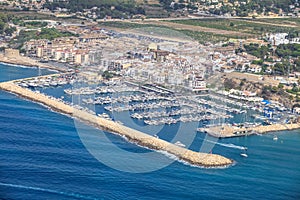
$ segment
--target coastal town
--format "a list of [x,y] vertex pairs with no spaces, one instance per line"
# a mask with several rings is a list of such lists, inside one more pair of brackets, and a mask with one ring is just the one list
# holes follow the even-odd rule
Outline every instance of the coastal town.
[[[300,74],[300,63],[297,54],[300,43],[300,38],[296,32],[286,33],[266,33],[263,38],[231,39],[224,43],[210,44],[196,44],[193,39],[179,33],[179,41],[167,35],[168,30],[163,28],[134,30],[128,33],[113,30],[93,25],[63,24],[57,21],[46,21],[42,22],[48,24],[46,29],[52,29],[71,33],[75,36],[47,39],[31,39],[25,42],[16,50],[9,48],[10,44],[2,40],[3,57],[2,61],[12,59],[21,60],[32,59],[36,65],[52,65],[61,70],[79,70],[88,72],[99,79],[118,79],[118,77],[126,77],[138,82],[146,82],[168,88],[178,85],[196,93],[204,92],[215,85],[208,81],[208,77],[215,75],[222,76],[224,90],[242,97],[249,96],[266,98],[276,101],[287,106],[298,100],[298,96],[295,92],[298,88],[298,78]],[[149,32],[165,32],[158,36],[145,36]],[[285,90],[282,98],[278,98],[276,90]],[[294,52],[289,53],[283,48],[295,48]],[[274,89],[273,93],[264,92],[270,87]],[[23,27],[15,26],[18,31],[23,30]],[[251,83],[251,87],[246,87]]]
[[[84,5],[77,5],[69,0],[25,0],[21,1],[11,0],[1,0],[0,4],[3,8],[30,11],[36,11],[50,15],[62,17],[71,17],[76,16],[76,17],[95,20],[110,19],[116,16],[120,15],[121,18],[144,18],[157,14],[161,17],[171,16],[169,15],[178,16],[185,16],[189,14],[197,14],[205,16],[213,16],[222,15],[227,17],[238,16],[242,17],[245,16],[269,16],[273,17],[282,16],[296,17],[299,16],[300,10],[298,1],[288,1],[283,4],[279,1],[274,5],[257,1],[245,0],[167,0],[165,1],[153,0],[149,2],[141,0],[124,3],[122,1],[123,10],[127,11],[129,15],[123,13],[121,14],[117,12],[120,8],[117,6],[118,2],[114,0],[107,5],[107,10],[103,10],[102,6],[106,3],[99,3],[91,2],[90,8],[84,8]],[[130,12],[127,6],[133,6],[136,10]],[[244,9],[252,6],[257,9],[251,10],[246,10]],[[172,10],[174,13],[167,13]]]
[[[33,17],[16,17],[12,14],[0,14],[3,22],[0,44],[1,49],[0,62],[37,67],[38,69],[47,68],[58,71],[58,74],[44,76],[40,73],[35,77],[17,80],[1,84],[1,88],[57,109],[53,103],[49,103],[47,99],[61,104],[61,111],[117,133],[153,149],[165,149],[164,145],[158,147],[143,140],[143,136],[132,136],[126,131],[120,131],[118,126],[126,126],[126,121],[116,119],[123,113],[128,113],[130,119],[145,126],[177,125],[181,123],[198,123],[194,130],[217,138],[238,137],[263,134],[269,132],[298,129],[300,108],[299,84],[300,72],[300,36],[296,24],[281,32],[272,27],[268,33],[261,27],[261,34],[255,35],[250,32],[238,33],[233,30],[224,30],[224,35],[238,34],[238,37],[234,36],[218,42],[197,40],[197,38],[178,30],[162,26],[153,26],[151,19],[113,19],[107,16],[99,21],[81,17],[82,22],[76,22],[62,18],[40,19]],[[29,4],[13,3],[21,9],[38,10],[44,14],[50,10],[40,7],[46,3],[33,1]],[[83,118],[68,110],[71,108],[108,121],[97,123],[90,118]],[[202,166],[201,162],[177,152],[173,147],[165,151],[172,153],[186,161]],[[168,22],[157,19],[157,23],[168,24],[195,23],[197,16],[189,16],[182,21]],[[173,143],[178,147],[190,147],[180,141],[166,141]],[[235,19],[227,25],[234,28],[240,19]],[[252,24],[257,31],[256,24],[269,22],[255,20]],[[211,166],[221,166],[223,162],[213,161]],[[68,9],[59,9],[59,14],[68,13]],[[215,27],[205,30],[215,34]],[[10,7],[12,2],[3,1],[6,6]],[[122,26],[135,27],[122,30]],[[113,123],[110,128],[106,127],[106,123]],[[161,141],[159,134],[153,137]],[[87,15],[77,11],[76,15]],[[225,165],[231,162],[225,159]],[[293,12],[299,5],[295,4]],[[114,23],[121,27],[114,27]],[[207,161],[204,166],[210,165]]]
[[300,147],[300,0],[0,0],[0,199],[131,199],[135,200],[230,199],[294,200],[300,198]]

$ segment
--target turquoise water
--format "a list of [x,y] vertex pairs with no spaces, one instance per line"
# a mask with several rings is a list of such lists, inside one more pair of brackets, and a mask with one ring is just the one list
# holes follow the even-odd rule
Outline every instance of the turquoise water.
[[[0,91],[0,198],[5,199],[260,199],[300,199],[300,151],[299,147],[300,137],[299,131],[283,132],[277,133],[278,141],[273,140],[273,134],[240,138],[223,139],[218,141],[221,145],[214,145],[213,152],[232,158],[236,161],[236,165],[223,169],[206,169],[193,167],[176,161],[170,165],[159,170],[146,173],[129,173],[116,170],[104,165],[91,155],[84,145],[74,124],[74,120],[66,116],[53,112],[38,104],[18,98],[14,95]],[[86,136],[88,140],[95,142],[103,154],[108,153],[114,155],[111,159],[112,163],[122,165],[121,160],[122,153],[118,156],[118,152],[110,152],[105,148],[107,144],[102,138],[106,135],[112,142],[123,149],[132,152],[144,153],[150,151],[129,143],[121,137],[113,135],[91,128]],[[9,67],[4,65],[0,65],[0,81],[9,80],[38,75],[38,69]],[[248,158],[240,158],[240,150],[236,146],[248,146]],[[204,135],[198,134],[193,144],[195,149],[199,148],[204,139]],[[155,163],[163,162],[168,158],[164,156],[158,156],[148,161]],[[167,126],[163,128],[171,133],[177,130],[176,126]],[[128,164],[137,162],[136,157],[128,157]],[[100,136],[95,141],[95,135]]]

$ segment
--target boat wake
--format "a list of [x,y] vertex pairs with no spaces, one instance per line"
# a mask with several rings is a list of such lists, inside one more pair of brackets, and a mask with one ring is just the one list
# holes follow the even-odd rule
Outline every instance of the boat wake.
[[72,193],[68,193],[60,191],[49,189],[42,188],[36,187],[27,186],[14,184],[2,183],[0,183],[0,186],[8,187],[19,188],[19,189],[32,190],[42,192],[55,194],[60,195],[66,196],[78,199],[96,200],[96,198],[88,197],[89,196],[84,196],[80,194]]
[[227,144],[229,143],[221,143],[208,140],[203,140],[214,144],[218,144],[217,145],[226,147],[231,148],[243,150],[247,150],[247,147],[241,146],[236,145],[231,143]]

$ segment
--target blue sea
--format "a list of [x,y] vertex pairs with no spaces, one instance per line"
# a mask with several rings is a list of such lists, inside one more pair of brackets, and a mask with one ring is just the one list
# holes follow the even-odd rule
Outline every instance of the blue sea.
[[[0,90],[0,199],[157,199],[300,199],[300,130],[276,133],[278,140],[274,142],[272,133],[261,136],[253,136],[218,140],[212,151],[236,160],[233,166],[221,169],[208,169],[195,167],[181,162],[175,161],[163,168],[143,173],[133,173],[117,169],[126,166],[135,167],[135,163],[139,163],[139,154],[152,152],[129,143],[123,138],[80,123],[71,118],[52,111],[41,105],[20,98],[12,94]],[[0,64],[0,81],[4,81],[44,74],[55,73],[47,70],[39,71],[35,68],[28,68],[16,67]],[[172,159],[160,153],[155,153],[153,158],[145,161],[145,169],[150,166],[171,161]],[[201,134],[197,134],[192,145],[194,150],[199,149],[205,139],[213,139]],[[111,159],[104,162],[99,161],[92,150],[87,148],[87,140],[100,155],[111,155]],[[137,156],[131,156],[125,157],[123,152],[111,149],[109,143],[113,143],[121,149],[138,154]],[[248,159],[240,156],[241,146],[247,146]],[[174,132],[179,127],[173,126],[165,126],[163,132]],[[89,130],[83,134],[82,130]]]

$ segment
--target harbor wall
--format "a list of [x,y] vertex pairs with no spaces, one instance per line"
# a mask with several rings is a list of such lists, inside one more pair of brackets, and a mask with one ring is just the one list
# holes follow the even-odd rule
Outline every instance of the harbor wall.
[[75,108],[71,106],[43,94],[37,93],[30,90],[26,88],[23,88],[17,85],[12,81],[0,83],[0,89],[16,94],[24,98],[37,102],[41,103],[49,107],[55,111],[66,114],[93,125],[108,131],[112,133],[124,136],[130,141],[151,149],[165,151],[176,156],[179,159],[194,165],[206,167],[221,167],[230,165],[234,162],[232,160],[219,155],[213,154],[195,152],[185,148],[177,146],[173,144],[168,142],[122,125],[110,120],[102,118],[84,111]]
[[242,128],[230,126],[229,125],[206,128],[200,130],[214,137],[221,138],[239,137],[257,134],[265,134],[270,132],[285,131],[300,129],[300,123],[292,123],[288,124],[280,124],[262,125],[246,128]]

